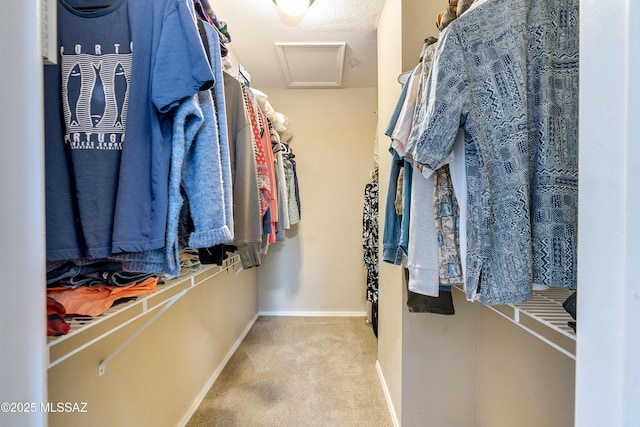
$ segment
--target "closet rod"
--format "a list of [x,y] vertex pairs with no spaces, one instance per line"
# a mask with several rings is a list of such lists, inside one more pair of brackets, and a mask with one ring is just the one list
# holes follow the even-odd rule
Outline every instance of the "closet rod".
[[185,295],[189,288],[183,290],[171,298],[164,306],[164,307],[157,312],[142,326],[124,342],[105,359],[99,364],[98,371],[98,375],[101,376],[104,374],[106,367],[107,363],[110,361],[122,350],[131,342],[143,331],[149,326],[161,315],[177,301]]

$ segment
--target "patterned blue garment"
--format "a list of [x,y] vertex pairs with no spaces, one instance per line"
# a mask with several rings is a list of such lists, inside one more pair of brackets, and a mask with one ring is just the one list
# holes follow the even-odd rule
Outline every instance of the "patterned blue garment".
[[437,49],[424,96],[419,102],[408,151],[417,162],[433,169],[451,153],[458,128],[463,127],[465,134],[465,150],[468,187],[468,243],[466,280],[467,298],[489,305],[525,302],[531,299],[532,283],[572,289],[576,288],[578,177],[578,84],[579,0],[487,0],[454,21],[443,32]]
[[463,284],[463,277],[460,260],[459,227],[458,223],[459,219],[459,207],[456,199],[450,173],[449,164],[442,166],[435,171],[434,200],[434,206],[435,228],[437,233],[439,276],[439,280],[440,288],[447,287]]

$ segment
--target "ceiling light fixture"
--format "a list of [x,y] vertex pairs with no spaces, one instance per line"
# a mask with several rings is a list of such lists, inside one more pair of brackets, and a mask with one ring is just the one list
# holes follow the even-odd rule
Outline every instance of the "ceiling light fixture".
[[299,16],[305,13],[308,8],[313,4],[315,0],[272,0],[281,11],[285,14],[291,16]]

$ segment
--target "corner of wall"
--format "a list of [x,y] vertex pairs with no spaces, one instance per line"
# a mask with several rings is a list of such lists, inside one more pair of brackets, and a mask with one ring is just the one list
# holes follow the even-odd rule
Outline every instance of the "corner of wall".
[[[381,207],[386,199],[389,182],[390,160],[388,149],[388,141],[385,135],[385,129],[401,90],[396,78],[402,71],[402,41],[398,34],[402,29],[402,0],[386,0],[378,22],[377,34],[378,54],[378,130],[379,141],[378,146],[379,170],[379,206]],[[398,267],[380,261],[379,280],[379,296],[378,361],[380,372],[385,381],[387,400],[391,407],[391,413],[395,415],[394,424],[400,426],[402,417],[402,302],[401,273]],[[381,239],[384,220],[384,209],[379,209],[379,234]]]

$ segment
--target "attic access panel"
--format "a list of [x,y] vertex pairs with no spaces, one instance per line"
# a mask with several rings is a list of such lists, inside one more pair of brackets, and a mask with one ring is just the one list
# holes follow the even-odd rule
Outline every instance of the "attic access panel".
[[346,42],[333,42],[331,43],[275,43],[278,55],[286,81],[289,87],[317,88],[324,87],[342,87],[342,81]]

